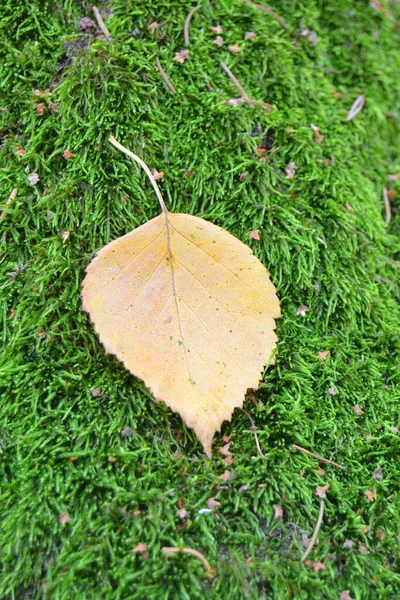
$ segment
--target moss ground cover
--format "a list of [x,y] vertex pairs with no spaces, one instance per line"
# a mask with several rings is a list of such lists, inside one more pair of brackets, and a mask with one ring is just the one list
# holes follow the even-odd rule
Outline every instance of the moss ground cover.
[[[269,4],[291,28],[286,30],[270,15],[238,1],[205,2],[191,20],[189,58],[182,64],[171,59],[184,48],[183,24],[194,3],[115,0],[99,5],[113,41],[78,31],[77,21],[93,15],[88,2],[4,0],[0,9],[1,63],[1,220],[0,507],[0,598],[76,599],[316,598],[335,599],[346,590],[355,599],[400,598],[399,542],[400,256],[400,172],[399,135],[400,95],[399,4],[386,2],[386,14],[363,1],[275,1]],[[206,460],[193,434],[112,357],[105,354],[81,305],[80,288],[85,268],[100,247],[158,214],[158,205],[146,176],[106,142],[110,133],[143,158],[150,167],[165,172],[160,184],[169,209],[198,215],[220,225],[250,245],[270,271],[280,297],[283,317],[278,321],[279,353],[275,367],[266,369],[260,388],[245,405],[255,422],[265,459],[258,455],[248,418],[238,411],[215,440],[213,460]],[[274,105],[272,112],[251,105],[229,106],[227,101],[240,95],[219,64],[225,62],[251,97]],[[320,504],[315,488],[329,484],[319,538],[306,563],[300,561],[317,520]],[[202,552],[218,574],[210,577],[195,556],[164,556],[164,546],[185,546]],[[321,463],[293,449],[294,443],[344,465],[345,471]],[[345,120],[351,104],[364,91],[366,104],[355,120]],[[177,92],[172,95],[154,64],[157,56]],[[392,220],[386,225],[382,195],[385,185],[389,192]],[[231,434],[232,465],[217,451]],[[213,45],[216,25],[222,25],[224,46]],[[132,551],[140,542],[147,545],[148,557]],[[202,511],[211,497],[221,504],[209,512]],[[293,179],[286,171],[290,162],[297,164]],[[249,232],[259,229],[260,240],[249,240]],[[19,188],[15,199],[5,206],[12,189]],[[236,43],[241,50],[233,54],[228,47]],[[321,141],[310,124],[320,127]]]

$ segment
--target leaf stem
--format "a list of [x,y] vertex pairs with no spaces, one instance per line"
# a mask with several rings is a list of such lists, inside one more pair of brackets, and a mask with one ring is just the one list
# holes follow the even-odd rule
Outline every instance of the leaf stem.
[[162,196],[157,184],[150,170],[147,166],[142,159],[126,148],[120,143],[111,135],[108,140],[113,146],[123,153],[127,155],[141,166],[147,175],[154,189],[164,214],[167,214],[168,212]]

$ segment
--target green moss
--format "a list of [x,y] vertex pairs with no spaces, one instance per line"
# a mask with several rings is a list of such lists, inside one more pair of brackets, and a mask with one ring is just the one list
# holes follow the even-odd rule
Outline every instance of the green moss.
[[[355,599],[399,598],[399,448],[400,350],[399,267],[400,212],[398,198],[391,198],[392,221],[385,226],[382,187],[400,190],[386,175],[400,173],[399,141],[400,56],[398,31],[389,18],[366,3],[347,0],[269,3],[293,28],[288,32],[267,14],[235,1],[205,2],[191,22],[190,58],[182,65],[171,60],[184,46],[183,23],[191,7],[182,3],[112,0],[107,7],[112,43],[79,35],[75,22],[90,14],[88,2],[3,1],[0,30],[4,51],[1,69],[1,185],[3,205],[14,186],[19,193],[0,224],[1,262],[0,466],[1,470],[0,597],[7,598],[95,599],[314,598],[336,599],[346,588]],[[220,480],[226,466],[216,449],[212,462],[206,461],[193,434],[112,357],[105,354],[86,315],[81,311],[80,288],[85,268],[98,248],[157,215],[159,207],[145,175],[106,142],[110,133],[145,159],[149,166],[165,173],[160,185],[169,209],[199,215],[220,225],[250,245],[270,271],[280,297],[283,316],[278,325],[279,349],[275,367],[267,368],[254,404],[248,403],[266,459],[259,458],[246,415],[237,412],[221,433],[232,437],[231,481]],[[309,558],[326,564],[318,573],[301,562],[303,535],[311,536],[320,509],[315,487],[330,483],[319,541]],[[227,106],[227,100],[240,95],[219,65],[222,60],[229,66],[250,96],[276,106],[270,114],[255,106]],[[193,556],[164,558],[161,547],[183,545],[203,552],[218,574],[212,581]],[[346,466],[346,471],[324,466],[292,449],[293,442]],[[354,121],[345,120],[350,105],[364,91],[366,105]],[[172,96],[154,65],[157,55],[178,93]],[[215,47],[209,27],[222,24],[225,46]],[[316,46],[295,33],[306,26],[318,34]],[[212,496],[222,504],[211,514],[198,514]],[[130,552],[140,542],[148,544],[149,558]],[[295,179],[287,180],[284,169],[293,160],[297,166]],[[319,126],[325,139],[316,145],[310,123]],[[181,522],[176,513],[183,501],[189,517]],[[247,240],[250,230],[260,229],[261,241]],[[274,520],[274,503],[283,507],[283,519]],[[310,307],[304,318],[295,314],[299,304]],[[262,162],[255,150],[266,147],[268,162]],[[226,46],[239,42],[240,54],[232,55]],[[41,180],[34,186],[26,178],[35,171]],[[72,522],[61,524],[58,515],[67,511]],[[254,41],[243,41],[247,30],[258,34]],[[161,24],[153,36],[148,29],[154,20]],[[49,88],[52,94],[38,97],[32,92]],[[384,479],[371,478],[378,464]],[[346,538],[355,541],[352,549],[342,548]],[[371,503],[364,493],[371,488],[376,496]],[[67,148],[74,156],[67,161],[62,154]],[[317,352],[331,350],[325,361]],[[215,449],[225,443],[217,435]],[[356,416],[355,403],[365,412]],[[44,102],[43,115],[35,109]]]

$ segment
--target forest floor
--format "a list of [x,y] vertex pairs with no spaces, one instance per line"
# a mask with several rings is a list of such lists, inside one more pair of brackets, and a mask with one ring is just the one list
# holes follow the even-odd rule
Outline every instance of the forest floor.
[[[399,2],[271,0],[268,4],[282,19],[238,0],[205,1],[190,21],[190,45],[185,47],[184,22],[194,2],[114,0],[97,5],[112,39],[106,40],[87,1],[3,0],[0,17],[1,61],[1,159],[0,274],[2,333],[0,356],[0,597],[6,599],[188,599],[400,599],[400,418],[400,77]],[[85,269],[99,248],[159,214],[158,202],[144,173],[107,143],[111,134],[163,175],[159,183],[169,210],[196,214],[226,229],[251,247],[270,272],[281,302],[282,318],[277,321],[278,354],[275,366],[266,369],[260,387],[244,404],[255,422],[263,456],[259,455],[248,417],[238,410],[214,440],[212,461],[206,459],[192,431],[102,347],[82,306],[80,292]],[[199,558],[181,553],[166,557],[162,547],[187,547],[204,554],[214,572],[206,572]],[[241,94],[219,63],[225,63],[250,97],[273,107],[237,102]],[[320,513],[324,510],[317,540],[306,559],[302,560]],[[365,104],[353,119],[346,118],[351,107],[365,93]],[[341,468],[304,454],[294,444],[340,464]],[[176,93],[171,92],[156,66],[157,56]],[[188,59],[173,60],[186,47]],[[228,457],[222,450],[231,435]],[[258,229],[260,239],[248,239]]]

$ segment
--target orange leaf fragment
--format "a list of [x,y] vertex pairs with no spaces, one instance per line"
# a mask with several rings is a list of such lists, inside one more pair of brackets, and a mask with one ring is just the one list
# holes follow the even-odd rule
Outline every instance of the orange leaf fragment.
[[323,486],[317,486],[316,489],[316,495],[320,497],[321,498],[326,498],[326,493],[330,486],[330,484],[327,484]]
[[230,419],[235,407],[242,407],[247,388],[257,389],[265,363],[273,362],[272,354],[276,346],[275,321],[280,315],[279,301],[264,265],[254,256],[251,249],[226,231],[198,217],[168,212],[149,169],[140,159],[111,138],[112,144],[141,164],[150,178],[163,209],[162,214],[102,248],[87,268],[82,290],[83,308],[88,313],[107,352],[115,354],[128,370],[146,383],[157,401],[163,401],[175,412],[179,413],[188,426],[193,428],[207,455],[211,457],[211,445],[215,432],[219,431],[224,420]]
[[187,50],[181,50],[180,52],[176,53],[175,58],[174,56],[173,60],[178,62],[182,64],[189,58],[189,51]]
[[259,231],[258,229],[256,230],[251,231],[249,235],[249,239],[253,239],[259,241],[260,239]]
[[370,489],[365,492],[365,494],[366,496],[370,502],[373,502],[375,498],[375,496],[374,492]]
[[330,354],[330,350],[326,350],[328,351],[322,351],[317,353],[318,358],[320,358],[322,360],[326,360],[327,356]]
[[162,179],[164,175],[164,172],[158,172],[155,168],[153,171],[153,176],[156,181]]
[[219,47],[220,47],[224,45],[224,39],[220,36],[218,36],[211,42]]
[[67,160],[71,159],[74,155],[69,149],[66,149],[63,153],[64,158]]
[[149,554],[147,550],[147,545],[141,542],[139,542],[136,547],[131,550],[131,553],[139,553],[144,558],[148,558],[149,556]]
[[238,44],[236,42],[235,44],[228,46],[229,51],[234,54],[236,54],[240,52],[240,48]]

